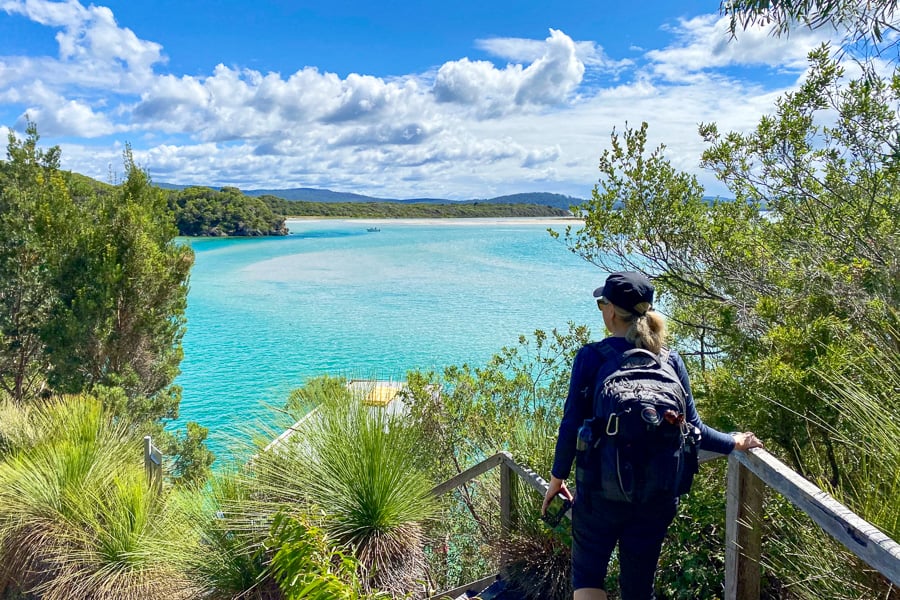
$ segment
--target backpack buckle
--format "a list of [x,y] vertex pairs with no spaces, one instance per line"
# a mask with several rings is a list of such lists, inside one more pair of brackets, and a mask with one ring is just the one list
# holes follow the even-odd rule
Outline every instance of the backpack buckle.
[[606,435],[611,436],[615,436],[618,432],[619,418],[617,413],[612,413],[609,417],[606,427]]

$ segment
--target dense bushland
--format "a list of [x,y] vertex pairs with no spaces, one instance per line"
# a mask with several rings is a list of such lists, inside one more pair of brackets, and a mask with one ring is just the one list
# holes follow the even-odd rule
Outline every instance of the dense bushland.
[[182,190],[168,192],[168,204],[174,215],[179,234],[186,236],[255,236],[284,235],[288,233],[283,216],[279,218],[269,205],[261,199],[245,195],[236,188],[228,187],[217,190],[206,187],[189,187]]
[[174,240],[177,233],[163,193],[150,185],[147,175],[134,163],[129,149],[124,153],[126,179],[118,186],[92,185],[59,169],[60,148],[39,149],[36,125],[29,124],[24,140],[10,133],[6,161],[0,162],[0,390],[15,404],[32,404],[54,394],[92,392],[117,415],[127,419],[131,426],[155,437],[166,453],[175,456],[175,477],[202,480],[213,457],[201,446],[207,431],[193,423],[185,433],[174,435],[163,430],[161,420],[176,418],[181,390],[173,384],[181,360],[188,278],[194,255],[189,247]]
[[259,197],[277,214],[292,216],[304,216],[342,218],[453,218],[522,217],[564,217],[570,215],[568,211],[551,206],[518,203],[512,204],[483,202],[409,203],[385,202],[315,202],[286,200],[270,195]]

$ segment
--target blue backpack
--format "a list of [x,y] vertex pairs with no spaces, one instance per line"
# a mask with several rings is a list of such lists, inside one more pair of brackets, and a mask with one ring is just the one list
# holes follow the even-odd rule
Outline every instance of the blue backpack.
[[597,492],[606,500],[634,503],[643,503],[676,497],[688,492],[698,468],[699,430],[686,420],[686,393],[674,368],[668,362],[669,352],[666,348],[658,355],[643,349],[632,349],[620,354],[603,341],[592,345],[604,356],[593,386],[593,417],[586,420],[578,432],[576,463],[576,477],[578,488]]

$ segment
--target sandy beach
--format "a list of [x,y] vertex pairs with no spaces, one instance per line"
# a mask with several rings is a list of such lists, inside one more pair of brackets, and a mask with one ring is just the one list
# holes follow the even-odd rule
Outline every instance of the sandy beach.
[[458,226],[462,225],[471,226],[495,226],[528,224],[533,225],[560,226],[573,225],[577,226],[583,224],[583,220],[572,217],[495,217],[473,218],[340,218],[305,217],[288,217],[287,222],[288,228],[292,222],[317,221],[324,221],[328,220],[338,222],[365,225],[413,224]]

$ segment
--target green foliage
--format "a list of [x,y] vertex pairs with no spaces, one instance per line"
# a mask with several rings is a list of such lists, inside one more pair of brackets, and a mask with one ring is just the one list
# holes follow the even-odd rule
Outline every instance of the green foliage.
[[184,480],[202,480],[213,457],[198,446],[206,433],[195,424],[182,438],[163,434],[159,420],[176,418],[181,389],[172,385],[181,360],[188,278],[194,256],[188,246],[175,243],[176,230],[163,193],[150,185],[147,175],[136,165],[128,147],[124,153],[126,180],[119,186],[94,185],[83,178],[59,171],[59,149],[40,150],[36,126],[30,122],[23,141],[10,132],[6,162],[0,163],[0,388],[18,403],[35,401],[41,394],[92,392],[135,428],[162,436],[166,451],[178,455],[175,475]]
[[55,276],[68,241],[74,232],[73,226],[75,209],[59,170],[59,147],[42,150],[38,147],[39,138],[35,124],[29,121],[25,140],[20,141],[10,131],[7,149],[7,162],[0,163],[0,388],[18,403],[33,397],[43,389],[49,364],[42,328],[60,302],[52,290]]
[[274,213],[292,216],[371,218],[458,218],[513,217],[564,217],[569,215],[568,211],[556,207],[533,204],[477,203],[404,203],[382,202],[321,202],[291,201],[269,195],[259,197]]
[[873,42],[881,42],[886,34],[897,31],[895,15],[896,3],[890,0],[880,0],[873,2],[860,2],[852,0],[728,0],[720,3],[722,13],[730,17],[730,30],[734,36],[739,28],[746,29],[755,25],[772,26],[775,35],[786,35],[798,26],[815,29],[828,25],[838,30],[846,30],[849,42],[855,42],[870,36]]
[[[528,429],[537,428],[553,437],[562,413],[562,406],[568,390],[569,372],[575,353],[588,340],[589,332],[585,327],[570,324],[567,332],[552,331],[548,333],[537,330],[531,339],[521,335],[518,347],[506,347],[492,357],[484,367],[473,367],[467,364],[447,367],[442,376],[417,372],[408,373],[410,418],[423,432],[443,471],[435,474],[436,478],[448,478],[501,450],[518,450],[517,459],[525,460],[536,469],[549,467],[552,460],[552,447],[548,459],[546,439],[541,449],[530,445],[540,437],[528,435]],[[510,442],[516,440],[529,442],[518,448],[511,448]]]
[[194,422],[187,422],[184,431],[166,435],[166,431],[161,431],[154,439],[161,438],[160,446],[163,453],[174,458],[170,474],[176,482],[187,484],[202,484],[206,481],[210,473],[210,467],[216,457],[205,445],[208,429]]
[[278,217],[271,207],[259,198],[245,195],[237,188],[225,187],[219,191],[205,187],[190,187],[183,190],[168,192],[168,204],[174,215],[179,235],[190,236],[250,236],[283,235],[287,233],[284,218]]
[[[192,598],[200,591],[184,574],[185,557],[196,547],[186,519],[165,498],[148,487],[140,455],[141,441],[122,423],[111,417],[97,400],[89,397],[66,397],[23,410],[19,420],[28,424],[31,434],[9,444],[0,465],[0,589],[9,583],[16,589],[50,600],[89,598],[115,599]],[[4,411],[17,410],[5,405]]]
[[163,194],[150,185],[146,175],[133,161],[127,149],[124,157],[128,178],[111,194],[100,195],[81,208],[91,220],[74,240],[56,277],[55,292],[60,300],[59,307],[47,325],[45,335],[52,367],[48,380],[55,389],[65,392],[76,392],[99,384],[122,387],[130,400],[126,412],[154,418],[172,418],[180,395],[169,387],[177,374],[180,361],[188,278],[193,256],[189,247],[172,242],[176,232],[170,221]]
[[272,561],[272,572],[285,594],[285,600],[364,600],[391,597],[381,593],[365,594],[358,578],[358,565],[355,559],[337,550],[330,544],[324,531],[302,519],[291,518],[281,514],[275,517],[272,527],[272,541],[276,549]]
[[[676,172],[658,149],[645,157],[646,127],[617,136],[600,163],[603,177],[592,198],[578,213],[586,219],[585,230],[565,234],[574,251],[610,270],[628,266],[652,275],[683,345],[690,353],[701,350],[694,373],[700,398],[717,397],[703,412],[727,429],[738,423],[758,430],[781,447],[797,470],[815,477],[805,451],[813,445],[833,454],[831,437],[808,429],[799,416],[835,426],[835,414],[820,401],[821,371],[851,373],[856,358],[845,347],[852,336],[865,329],[878,328],[886,306],[895,306],[900,298],[897,230],[900,219],[893,158],[886,152],[896,127],[897,90],[888,82],[857,81],[840,87],[840,70],[821,49],[811,55],[811,72],[799,92],[786,95],[752,133],[720,135],[713,125],[700,127],[711,146],[704,154],[704,165],[714,170],[735,196],[734,202],[703,203],[702,190],[692,177]],[[840,115],[834,125],[818,125],[815,116],[828,108]],[[829,480],[838,481],[843,471],[834,460],[826,460]]]
[[[855,403],[843,398],[835,403],[835,389],[897,389],[895,370],[872,366],[874,360],[884,366],[899,347],[890,309],[900,303],[900,202],[896,149],[900,100],[900,73],[883,79],[868,72],[849,82],[823,47],[810,54],[810,69],[800,89],[781,98],[753,132],[721,134],[715,125],[701,124],[700,133],[709,144],[702,161],[728,188],[735,200],[706,203],[698,180],[671,167],[662,147],[646,152],[646,125],[614,135],[600,162],[602,176],[591,200],[575,212],[586,220],[583,230],[566,229],[565,237],[572,251],[610,271],[625,268],[643,271],[656,282],[660,305],[669,315],[678,344],[688,359],[695,395],[705,420],[723,430],[752,428],[800,473],[850,501],[851,507],[873,521],[899,512],[894,477],[897,465],[867,458],[859,439],[872,439],[893,449],[900,438],[880,435],[874,416],[896,413],[896,397],[875,396],[884,413],[847,412]],[[841,555],[823,553],[803,564],[787,561],[770,573],[770,586],[797,589],[793,582],[827,580]],[[716,570],[717,557],[688,558],[677,554],[663,561],[675,565],[679,576],[664,582],[673,597],[688,584],[709,590],[710,581],[697,575]],[[802,539],[810,532],[777,528],[778,540]],[[803,545],[790,545],[783,555],[804,555]],[[865,489],[870,503],[850,492]],[[831,595],[820,587],[818,597],[857,597]],[[863,349],[880,348],[875,357]],[[885,509],[873,511],[876,501]]]
[[239,471],[224,470],[213,475],[205,488],[180,489],[176,499],[189,519],[204,550],[189,557],[188,571],[193,579],[214,599],[277,599],[281,597],[269,567],[273,549],[269,536],[270,511],[261,509],[261,504],[254,499],[247,475]]
[[894,540],[900,539],[900,513],[897,509],[897,499],[900,494],[900,421],[895,417],[900,405],[896,393],[900,386],[900,332],[897,312],[891,311],[892,324],[884,331],[894,343],[890,345],[872,335],[850,346],[849,351],[859,358],[857,371],[851,375],[825,371],[819,373],[827,386],[824,400],[837,416],[838,425],[827,432],[836,439],[838,453],[837,460],[846,466],[846,475],[839,488],[830,488],[830,492],[862,514]]
[[346,377],[323,376],[315,377],[305,382],[303,386],[292,391],[285,406],[285,410],[293,417],[295,421],[306,415],[314,408],[327,402],[333,402],[337,401],[351,403],[351,393],[348,387]]

